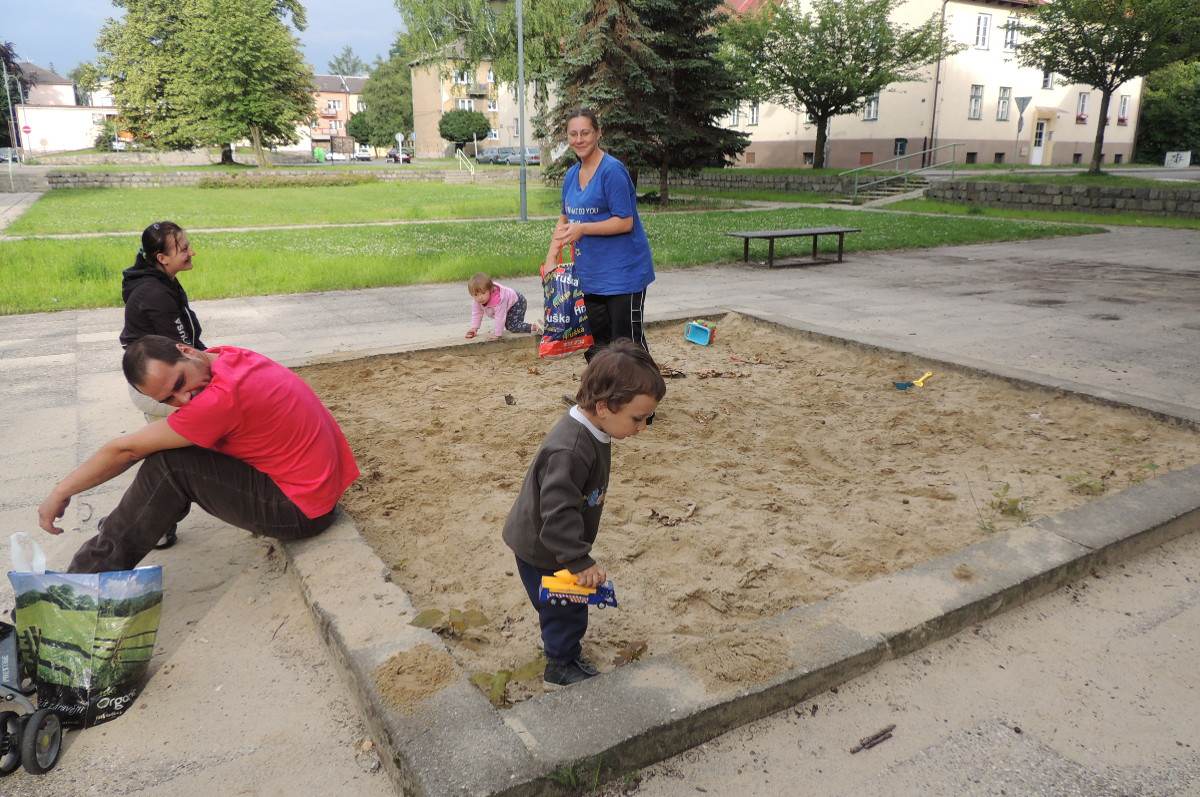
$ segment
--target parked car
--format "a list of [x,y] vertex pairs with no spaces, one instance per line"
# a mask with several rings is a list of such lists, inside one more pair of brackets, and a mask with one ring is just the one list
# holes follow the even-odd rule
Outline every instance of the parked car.
[[[525,161],[527,165],[540,165],[540,150],[536,147],[526,147],[526,152]],[[521,161],[520,152],[519,148],[513,148],[512,152],[507,158],[505,162],[510,165],[519,165]]]
[[338,152],[326,152],[326,161],[348,161],[349,157],[347,154]]
[[9,147],[0,147],[0,163],[12,162],[17,163],[21,160],[19,150]]
[[411,153],[392,147],[394,148],[389,149],[386,155],[386,161],[394,163],[411,163],[412,159]]
[[125,140],[118,138],[114,138],[111,143],[111,149],[114,151],[125,151],[127,148],[127,142]]
[[371,161],[373,156],[372,153],[372,149],[366,145],[356,145],[355,150],[352,158],[357,161]]

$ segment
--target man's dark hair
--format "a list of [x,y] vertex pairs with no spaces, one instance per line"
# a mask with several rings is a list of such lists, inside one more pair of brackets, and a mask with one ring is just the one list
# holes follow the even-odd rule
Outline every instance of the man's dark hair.
[[620,339],[608,345],[595,354],[581,377],[581,384],[576,396],[576,403],[583,409],[594,412],[598,402],[604,401],[610,411],[617,412],[637,395],[650,395],[660,402],[665,395],[666,385],[659,368],[647,351],[628,339]]
[[129,384],[136,387],[146,378],[149,360],[161,361],[169,365],[173,365],[183,359],[184,355],[178,348],[179,341],[160,335],[146,335],[130,344],[126,349],[123,358],[122,366],[125,377]]

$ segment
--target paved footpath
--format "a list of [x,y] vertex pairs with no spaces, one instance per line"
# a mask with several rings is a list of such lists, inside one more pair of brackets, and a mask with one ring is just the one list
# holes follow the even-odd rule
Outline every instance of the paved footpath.
[[[1200,418],[1196,381],[1200,361],[1200,232],[1128,229],[1090,236],[907,252],[854,254],[843,264],[770,271],[738,265],[664,272],[649,292],[650,317],[693,313],[717,306],[785,316],[848,337],[1051,380],[1065,378],[1093,386],[1094,391]],[[148,559],[166,567],[167,601],[152,677],[132,713],[104,727],[71,736],[59,770],[39,779],[20,773],[3,781],[4,795],[140,794],[386,794],[390,787],[363,748],[363,728],[277,551],[196,511],[181,526],[180,545]],[[119,375],[120,309],[0,317],[0,445],[7,467],[0,474],[0,536],[35,528],[35,507],[55,481],[110,437],[140,425]],[[209,343],[241,344],[290,363],[460,342],[469,312],[465,290],[458,284],[197,302]],[[967,701],[947,701],[947,738],[907,733],[869,760],[924,771],[923,756],[988,755],[1002,749],[1010,762],[1051,761],[1041,725],[1029,749],[993,740],[973,748],[974,736],[998,733],[994,713],[966,711]],[[979,700],[1002,701],[1005,687],[1027,690],[1024,700],[1050,706],[1072,694],[1086,700],[1107,700],[1109,693],[1087,687],[1089,669],[1057,665],[1051,632],[1021,642],[1033,650],[1030,677],[1016,685],[978,678]],[[1163,724],[1174,723],[1171,707],[1195,699],[1196,669],[1186,647],[1162,659],[1154,644],[1128,644],[1127,678],[1154,676],[1180,689],[1119,687],[1137,695],[1139,709]],[[119,496],[128,475],[73,502],[62,538],[42,537],[53,566],[61,566]],[[734,779],[736,756],[710,771],[699,758],[669,765],[710,792],[776,794],[776,787]],[[1151,571],[1137,591],[1169,613],[1181,573],[1152,552],[1135,565]],[[926,655],[920,678],[973,678],[953,654]],[[820,743],[841,750],[844,736],[870,732],[883,716],[863,714]],[[1197,724],[1192,720],[1180,748],[1157,751],[1165,763],[1195,754]],[[1179,617],[1195,619],[1195,583],[1179,594]],[[947,779],[926,789],[906,787],[892,793],[965,793]],[[534,279],[512,281],[528,295],[538,295]],[[1061,594],[1024,610],[1058,606]],[[0,607],[11,601],[7,584],[0,584]],[[8,566],[7,544],[0,546],[0,571]],[[849,782],[830,781],[825,794]],[[1088,719],[1073,714],[1067,728]]]

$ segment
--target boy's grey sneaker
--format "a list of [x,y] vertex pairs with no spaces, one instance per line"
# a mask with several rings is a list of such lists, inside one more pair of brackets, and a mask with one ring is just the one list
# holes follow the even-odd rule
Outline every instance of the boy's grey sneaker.
[[543,682],[545,690],[549,691],[582,682],[598,675],[598,671],[585,659],[580,658],[569,662],[561,662],[549,660],[545,668]]

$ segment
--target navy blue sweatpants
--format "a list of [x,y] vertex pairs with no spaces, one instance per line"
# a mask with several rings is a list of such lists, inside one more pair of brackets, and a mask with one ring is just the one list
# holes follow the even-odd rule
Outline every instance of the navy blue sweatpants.
[[544,649],[547,659],[562,663],[572,662],[581,656],[581,641],[588,626],[588,608],[586,604],[569,604],[565,606],[543,605],[538,598],[542,575],[552,575],[557,569],[540,569],[516,557],[517,569],[530,600],[539,615]]

